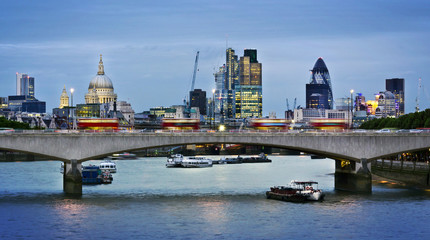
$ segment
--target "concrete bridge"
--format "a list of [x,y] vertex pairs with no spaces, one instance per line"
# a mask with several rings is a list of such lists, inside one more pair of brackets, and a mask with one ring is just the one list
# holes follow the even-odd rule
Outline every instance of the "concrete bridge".
[[294,150],[320,155],[336,160],[335,183],[335,189],[358,191],[371,191],[371,161],[388,156],[400,153],[430,148],[430,133],[404,133],[400,134],[388,133],[324,133],[320,132],[310,133],[260,132],[165,132],[156,133],[149,133],[14,133],[0,134],[0,149],[34,154],[60,160],[65,162],[64,189],[65,193],[75,193],[80,194],[82,190],[80,166],[82,162],[120,152],[150,148],[168,146],[195,144],[236,144],[269,146]]

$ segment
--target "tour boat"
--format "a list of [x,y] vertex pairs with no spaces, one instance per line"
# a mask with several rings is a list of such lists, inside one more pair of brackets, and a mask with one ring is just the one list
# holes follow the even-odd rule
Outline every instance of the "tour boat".
[[111,174],[110,172],[105,170],[100,170],[99,166],[88,165],[90,166],[82,166],[82,183],[85,184],[107,184],[112,183],[113,179]]
[[101,162],[99,166],[100,170],[106,170],[112,173],[116,173],[117,171],[116,165],[115,162],[114,162],[110,160],[105,160]]
[[325,195],[320,189],[314,187],[314,183],[316,186],[319,182],[309,181],[291,181],[291,184],[288,186],[279,186],[271,187],[269,191],[265,192],[268,199],[274,199],[278,200],[295,202],[316,201],[322,201]]
[[213,165],[213,164],[212,160],[205,157],[190,157],[183,159],[181,165],[186,168],[197,168],[212,167]]
[[176,155],[171,155],[167,160],[166,167],[170,168],[171,167],[182,167],[181,162],[182,164],[183,159],[183,155],[181,154],[174,154]]

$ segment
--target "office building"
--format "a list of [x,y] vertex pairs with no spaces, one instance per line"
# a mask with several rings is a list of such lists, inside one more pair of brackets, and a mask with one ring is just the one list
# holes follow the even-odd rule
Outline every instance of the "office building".
[[223,65],[223,66],[219,68],[218,72],[214,73],[215,80],[214,105],[213,109],[214,113],[215,121],[218,122],[222,122],[226,118],[224,109],[227,105],[227,91],[225,88],[225,75],[226,71],[225,69],[225,65]]
[[386,92],[380,92],[378,98],[378,106],[375,111],[375,115],[377,118],[384,117],[382,118],[389,117],[396,117],[397,112],[396,105],[397,107],[395,95],[389,91],[384,91]]
[[262,64],[257,61],[257,49],[245,49],[243,57],[240,57],[239,64],[239,83],[235,87],[235,99],[236,105],[235,114],[235,118],[246,118],[251,117],[262,118]]
[[201,115],[207,115],[207,110],[206,108],[207,104],[206,95],[206,91],[202,91],[202,89],[195,89],[192,91],[190,91],[190,107],[197,107],[199,110]]
[[311,72],[311,76],[310,83],[306,85],[306,108],[329,109],[333,109],[333,98],[331,82],[329,72],[327,67],[325,63],[322,58],[318,58]]
[[239,80],[238,73],[239,68],[238,65],[238,58],[233,49],[229,48],[226,51],[226,64],[225,81],[224,85],[226,92],[226,105],[224,109],[226,112],[225,114],[227,118],[234,118],[235,116],[235,86],[238,85],[238,78]]
[[31,77],[26,74],[22,73],[16,73],[16,95],[23,95],[28,96],[27,99],[34,99],[35,97],[35,81],[34,77]]
[[386,91],[390,91],[395,96],[396,102],[396,112],[397,110],[396,116],[400,116],[405,114],[405,107],[404,109],[405,103],[405,86],[404,79],[402,78],[393,78],[391,79],[386,79]]

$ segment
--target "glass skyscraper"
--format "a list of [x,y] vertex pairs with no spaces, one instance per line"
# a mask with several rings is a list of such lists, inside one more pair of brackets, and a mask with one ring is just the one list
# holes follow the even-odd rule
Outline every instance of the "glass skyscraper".
[[240,57],[239,64],[239,84],[235,87],[236,111],[235,118],[242,118],[253,117],[262,118],[262,64],[257,61],[257,49],[245,49],[243,57]]
[[333,109],[333,100],[332,87],[329,72],[327,67],[325,63],[322,58],[318,58],[311,72],[311,76],[310,83],[306,85],[306,108],[331,109]]
[[35,97],[35,82],[34,77],[31,77],[26,74],[20,73],[16,73],[16,95],[23,95],[28,97],[28,99],[34,99]]
[[224,106],[225,116],[228,118],[234,118],[235,116],[235,87],[238,83],[238,58],[233,49],[229,48],[226,51],[226,63],[225,82],[224,86],[226,91],[226,97],[227,97],[226,101],[227,103],[225,107]]

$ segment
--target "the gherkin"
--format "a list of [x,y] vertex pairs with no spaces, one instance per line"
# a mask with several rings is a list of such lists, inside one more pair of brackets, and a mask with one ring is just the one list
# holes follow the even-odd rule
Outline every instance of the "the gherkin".
[[312,108],[333,109],[333,100],[332,87],[329,72],[327,67],[325,63],[322,58],[318,58],[311,72],[311,76],[309,84],[306,84],[306,108]]

